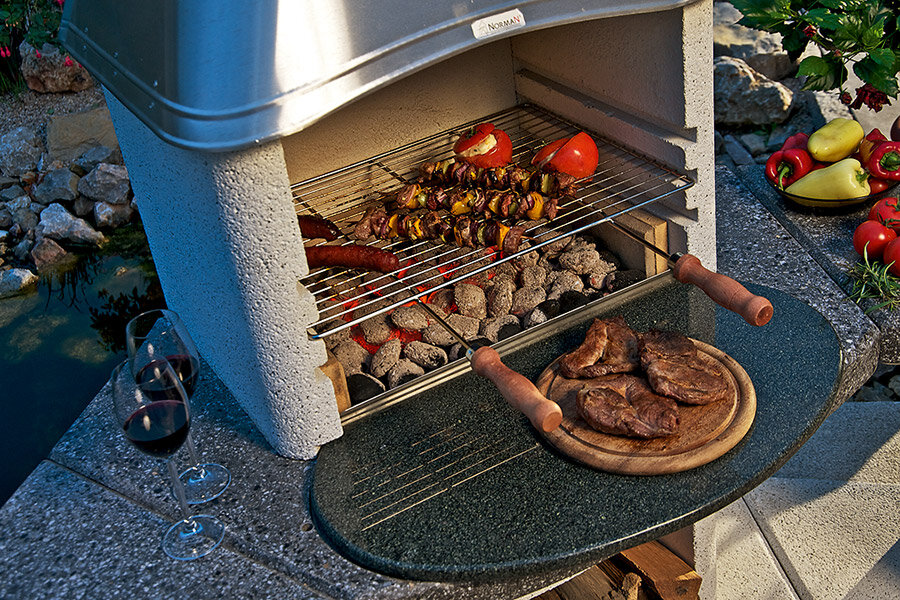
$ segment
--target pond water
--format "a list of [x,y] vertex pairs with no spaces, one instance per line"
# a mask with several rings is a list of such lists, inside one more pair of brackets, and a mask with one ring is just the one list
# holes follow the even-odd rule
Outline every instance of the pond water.
[[129,318],[140,311],[164,305],[143,233],[138,225],[117,230],[101,252],[83,256],[69,269],[42,277],[37,289],[27,294],[0,300],[0,460],[5,466],[0,472],[0,506],[6,500],[46,455],[106,382],[113,367],[124,358],[124,326]]

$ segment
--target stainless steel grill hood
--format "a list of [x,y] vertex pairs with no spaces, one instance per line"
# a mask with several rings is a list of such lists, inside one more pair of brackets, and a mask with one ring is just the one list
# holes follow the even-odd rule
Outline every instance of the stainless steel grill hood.
[[422,3],[416,0],[272,0],[249,2],[238,0],[198,1],[68,0],[65,7],[59,35],[64,45],[102,84],[155,133],[169,143],[189,149],[217,152],[244,148],[295,133],[358,98],[425,67],[489,41],[555,25],[597,18],[662,10],[688,4],[694,0],[525,0],[518,2],[479,0]]

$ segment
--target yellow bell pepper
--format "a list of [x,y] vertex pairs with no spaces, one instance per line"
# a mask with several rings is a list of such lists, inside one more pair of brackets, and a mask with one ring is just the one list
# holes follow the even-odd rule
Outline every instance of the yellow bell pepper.
[[821,162],[836,162],[849,156],[856,150],[865,135],[863,128],[860,123],[852,119],[842,118],[835,118],[809,136],[807,149],[814,159]]
[[840,200],[867,196],[870,192],[870,185],[868,181],[868,174],[857,159],[846,158],[827,167],[813,171],[809,173],[785,189],[786,193],[807,198],[829,200]]

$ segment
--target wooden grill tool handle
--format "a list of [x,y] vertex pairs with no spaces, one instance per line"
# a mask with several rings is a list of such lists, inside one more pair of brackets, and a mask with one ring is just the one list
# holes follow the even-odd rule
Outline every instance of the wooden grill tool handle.
[[472,368],[475,373],[492,381],[509,404],[526,415],[535,428],[546,433],[553,431],[561,424],[563,416],[560,406],[542,395],[530,380],[506,366],[496,351],[488,346],[484,346],[475,350],[470,357]]
[[673,267],[673,274],[678,281],[695,285],[701,289],[719,305],[740,315],[751,325],[760,326],[765,325],[772,318],[774,309],[770,301],[764,297],[753,294],[737,281],[727,276],[710,271],[703,266],[698,258],[690,254],[686,254],[677,259]]

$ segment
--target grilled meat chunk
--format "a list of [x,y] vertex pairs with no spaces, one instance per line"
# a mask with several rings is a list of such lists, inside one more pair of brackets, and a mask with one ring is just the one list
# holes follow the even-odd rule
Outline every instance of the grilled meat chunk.
[[625,374],[618,374],[592,380],[584,385],[578,392],[576,398],[576,408],[580,417],[596,430],[613,435],[621,435],[647,439],[668,436],[677,432],[679,424],[678,408],[673,399],[654,394],[645,380],[639,377]]
[[691,340],[676,332],[651,330],[641,335],[640,360],[651,387],[656,393],[670,397],[687,404],[701,405],[710,403],[726,398],[731,392],[723,366],[712,359],[699,353]]
[[560,359],[560,372],[567,378],[592,378],[615,373],[625,373],[635,371],[639,368],[639,342],[637,334],[626,324],[623,317],[618,316],[610,319],[595,319],[587,333],[584,342],[576,349]]

